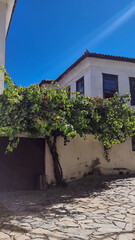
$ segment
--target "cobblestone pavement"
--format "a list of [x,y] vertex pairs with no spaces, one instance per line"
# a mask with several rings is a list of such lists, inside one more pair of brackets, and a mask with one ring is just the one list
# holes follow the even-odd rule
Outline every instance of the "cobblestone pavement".
[[135,240],[135,235],[134,231],[135,227],[135,176],[125,176],[90,176],[80,181],[74,182],[67,187],[62,189],[58,188],[51,188],[43,192],[38,191],[32,192],[20,192],[0,193],[0,240],[26,240],[30,239],[39,240],[43,239],[54,240],[62,240],[66,239],[73,240],[81,239],[86,240],[94,239],[107,240]]

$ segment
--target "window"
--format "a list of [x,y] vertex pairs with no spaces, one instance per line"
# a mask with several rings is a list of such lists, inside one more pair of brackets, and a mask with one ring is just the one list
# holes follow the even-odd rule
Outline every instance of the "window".
[[135,137],[132,137],[132,151],[135,151]]
[[117,75],[103,74],[103,96],[104,98],[108,98],[113,97],[113,96],[117,91],[118,93],[118,77]]
[[84,77],[83,77],[77,81],[76,84],[76,91],[79,92],[81,93],[79,94],[84,94]]
[[135,78],[131,78],[130,76],[129,80],[130,86],[131,100],[131,105],[135,105]]

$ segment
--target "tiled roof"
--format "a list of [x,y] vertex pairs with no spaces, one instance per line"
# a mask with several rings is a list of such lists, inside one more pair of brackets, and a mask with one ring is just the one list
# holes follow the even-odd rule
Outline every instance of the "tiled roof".
[[[68,73],[82,61],[88,57],[102,59],[110,60],[119,61],[126,62],[135,63],[135,58],[131,58],[119,56],[116,56],[104,54],[92,53],[90,52],[86,49],[85,53],[76,61],[67,69],[56,79],[57,82],[61,80],[62,78],[63,77]],[[48,82],[45,82],[49,80],[44,80],[39,84],[42,85],[43,83],[47,83]],[[51,81],[53,81],[52,79]]]
[[82,61],[86,58],[88,57],[95,58],[103,59],[112,60],[118,61],[127,62],[135,63],[135,58],[131,58],[119,56],[116,56],[104,54],[92,53],[90,52],[86,49],[85,53],[76,61],[57,78],[56,81],[62,80],[60,79],[69,72],[75,67]]
[[43,84],[50,84],[54,82],[56,80],[52,80],[44,79],[44,81],[43,79],[39,85],[41,86]]

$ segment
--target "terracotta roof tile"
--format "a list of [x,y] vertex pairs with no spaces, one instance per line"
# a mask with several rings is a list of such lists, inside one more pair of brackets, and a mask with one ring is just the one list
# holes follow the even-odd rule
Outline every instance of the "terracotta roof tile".
[[[110,60],[119,61],[126,62],[135,63],[135,58],[132,58],[120,56],[116,56],[104,54],[95,53],[89,52],[86,48],[86,50],[83,55],[68,68],[54,81],[58,81],[57,82],[61,80],[62,78],[63,77],[68,73],[82,61],[88,57],[95,58]],[[48,83],[45,81],[50,81],[48,80],[44,80],[39,84],[42,85],[44,83]],[[52,79],[51,81],[53,81]]]
[[39,85],[41,86],[43,84],[50,84],[54,82],[56,80],[52,80],[44,79],[44,81],[43,79]]
[[85,53],[76,61],[65,71],[55,80],[58,81],[65,75],[69,72],[75,67],[82,61],[86,58],[88,57],[95,58],[104,59],[117,61],[128,62],[135,63],[135,58],[131,58],[120,56],[116,56],[104,54],[92,53],[90,52],[86,49]]

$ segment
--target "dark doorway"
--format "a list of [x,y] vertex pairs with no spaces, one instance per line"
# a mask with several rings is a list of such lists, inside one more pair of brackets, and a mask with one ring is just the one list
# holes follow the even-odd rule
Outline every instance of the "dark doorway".
[[16,149],[11,153],[5,155],[6,145],[7,147],[8,142],[8,138],[0,138],[0,191],[22,190],[32,190],[39,189],[39,177],[40,175],[44,175],[45,171],[44,157],[45,151],[45,139],[39,139],[41,138],[36,139],[28,138],[21,138],[18,148]]

